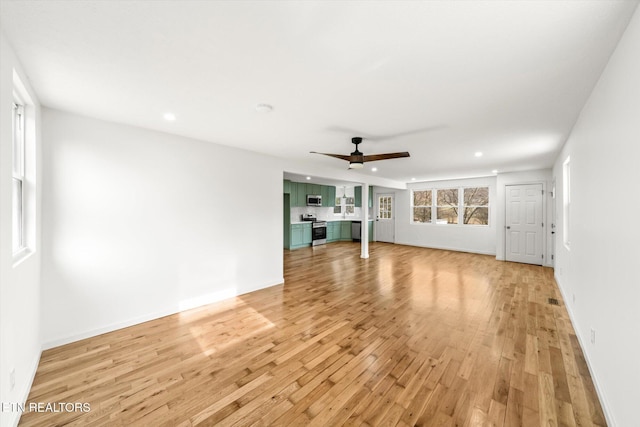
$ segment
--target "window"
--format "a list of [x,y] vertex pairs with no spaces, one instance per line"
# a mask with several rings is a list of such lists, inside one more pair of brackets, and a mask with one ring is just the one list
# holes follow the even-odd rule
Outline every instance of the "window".
[[378,217],[380,219],[393,219],[392,212],[392,196],[379,196]]
[[413,190],[411,194],[411,222],[415,224],[424,223],[478,225],[489,225],[489,187],[461,187],[459,188]]
[[12,148],[13,152],[12,161],[12,251],[14,255],[26,247],[25,242],[24,217],[24,205],[25,171],[24,156],[25,152],[24,111],[24,107],[17,99],[13,106],[13,127]]
[[420,223],[430,223],[432,218],[432,190],[419,190],[417,191],[413,191],[412,204],[413,218],[413,222]]
[[459,189],[437,189],[437,224],[458,224],[458,203],[458,197]]
[[571,202],[570,179],[570,157],[568,157],[563,164],[563,243],[568,250],[570,247],[570,240],[569,236],[570,228],[570,206]]
[[31,99],[16,70],[13,70],[13,97],[11,130],[12,136],[12,151],[11,155],[12,167],[11,233],[13,262],[14,266],[35,252],[36,240],[36,139],[36,121],[34,104]]
[[489,199],[489,191],[488,187],[476,187],[474,188],[464,188],[464,201],[463,224],[488,225],[488,221],[489,211],[488,207]]

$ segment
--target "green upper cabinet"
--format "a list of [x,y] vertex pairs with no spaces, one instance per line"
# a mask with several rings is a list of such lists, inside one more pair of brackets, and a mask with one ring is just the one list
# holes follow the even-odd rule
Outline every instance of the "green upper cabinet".
[[307,194],[311,194],[309,192],[309,186],[305,183],[298,183],[298,194],[297,198],[298,204],[297,206],[302,206],[300,207],[306,206],[306,198]]
[[283,180],[283,192],[286,194],[290,194],[290,203],[291,207],[302,207],[307,206],[307,195],[321,195],[323,200],[322,205],[324,207],[335,207],[335,202],[336,188],[333,186],[327,186],[316,184],[292,182],[288,180]]
[[[354,188],[354,191],[355,207],[362,207],[362,186],[358,186]],[[368,202],[367,206],[370,208],[374,207],[373,206],[373,186],[369,186]]]
[[292,206],[301,207],[306,206],[306,195],[308,194],[307,189],[307,184],[301,183],[292,182],[291,204]]
[[298,184],[295,182],[291,182],[290,185],[290,204],[293,208],[294,207],[298,206],[298,196],[297,198],[298,192]]
[[336,188],[332,186],[322,186],[322,193],[321,191],[322,199],[322,206],[325,207],[334,207],[335,205],[335,200]]

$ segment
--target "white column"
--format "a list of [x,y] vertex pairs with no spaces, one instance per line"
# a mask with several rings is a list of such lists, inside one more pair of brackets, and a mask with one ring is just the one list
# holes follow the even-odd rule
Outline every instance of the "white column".
[[362,202],[361,215],[362,219],[361,228],[361,258],[365,259],[369,257],[369,234],[368,230],[369,214],[368,199],[369,201],[369,185],[366,183],[362,183]]

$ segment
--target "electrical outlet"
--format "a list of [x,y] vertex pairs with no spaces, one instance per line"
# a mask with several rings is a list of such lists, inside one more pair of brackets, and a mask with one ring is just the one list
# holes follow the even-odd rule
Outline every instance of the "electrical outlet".
[[13,390],[15,387],[15,368],[12,368],[10,371],[9,376],[10,386],[10,390]]
[[558,267],[558,275],[562,276],[561,275],[563,274],[563,270],[561,266],[559,269]]
[[590,334],[590,340],[592,344],[595,344],[596,336],[596,331],[593,329],[591,329]]

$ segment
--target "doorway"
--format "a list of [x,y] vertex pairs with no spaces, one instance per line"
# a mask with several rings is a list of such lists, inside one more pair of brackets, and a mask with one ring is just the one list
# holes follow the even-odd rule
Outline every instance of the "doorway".
[[506,185],[506,226],[505,259],[509,261],[539,265],[543,265],[543,193],[542,184],[528,184],[524,185]]

